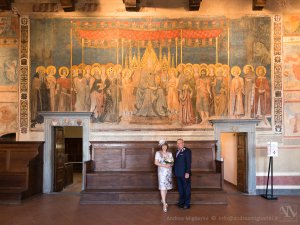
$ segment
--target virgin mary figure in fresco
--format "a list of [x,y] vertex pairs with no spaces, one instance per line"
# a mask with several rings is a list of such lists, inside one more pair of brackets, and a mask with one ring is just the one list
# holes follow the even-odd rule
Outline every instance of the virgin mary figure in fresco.
[[157,96],[155,91],[157,90],[155,82],[154,66],[150,58],[149,58],[147,62],[146,68],[142,71],[141,76],[140,82],[137,89],[136,98],[136,109],[137,107],[136,115],[139,116],[157,116],[157,113],[155,107],[155,103],[157,99]]

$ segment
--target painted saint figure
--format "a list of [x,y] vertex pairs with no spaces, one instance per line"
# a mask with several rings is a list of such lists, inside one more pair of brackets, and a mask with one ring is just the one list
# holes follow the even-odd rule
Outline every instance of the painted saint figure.
[[211,93],[212,95],[210,99],[209,108],[209,114],[210,116],[214,116],[215,114],[215,102],[214,104],[215,96],[215,91],[213,89],[215,84],[216,76],[215,66],[214,64],[210,64],[206,67],[208,67],[208,76],[210,83]]
[[206,124],[208,123],[209,113],[209,102],[211,94],[210,86],[210,82],[208,78],[207,77],[208,71],[207,67],[202,67],[200,70],[200,75],[198,75],[198,79],[196,81],[196,109],[197,113],[199,113],[201,120],[201,124]]
[[167,86],[168,93],[167,97],[167,101],[168,107],[169,117],[172,119],[176,119],[176,118],[178,115],[179,108],[178,91],[177,92],[178,84],[177,71],[175,68],[171,68],[169,71],[169,80]]
[[106,72],[105,87],[104,91],[105,93],[105,116],[104,120],[108,122],[117,122],[118,120],[117,103],[118,105],[118,83],[117,76],[115,68],[111,65],[110,64],[107,68]]
[[213,93],[213,99],[215,116],[225,116],[227,113],[228,106],[227,105],[228,103],[227,98],[227,94],[228,88],[226,79],[222,76],[224,72],[222,67],[218,67],[216,70],[216,75],[215,79],[212,84],[214,86],[212,87]]
[[254,100],[255,82],[255,75],[253,66],[249,65],[245,65],[243,69],[244,75],[245,94],[245,99],[244,103],[245,109],[245,117],[247,118],[251,118],[251,111],[253,106]]
[[121,110],[122,120],[125,120],[129,118],[133,114],[134,110],[134,104],[135,102],[133,92],[134,86],[132,78],[132,72],[131,70],[127,68],[122,71],[122,76],[121,95],[121,100],[122,98],[121,105]]
[[75,111],[80,112],[86,111],[86,95],[90,93],[87,93],[86,84],[86,80],[83,73],[84,73],[84,70],[82,68],[78,68],[78,73],[77,77],[74,78],[73,83],[74,90],[76,94]]
[[36,69],[36,73],[33,78],[31,84],[31,118],[32,122],[37,120],[38,112],[41,111],[48,111],[49,109],[49,92],[47,88],[45,74],[45,70],[46,70],[44,66],[38,66]]
[[179,100],[180,104],[180,108],[179,119],[182,124],[186,125],[190,125],[194,123],[195,123],[195,118],[193,104],[192,105],[193,90],[191,86],[190,87],[189,77],[192,77],[193,75],[193,71],[192,66],[188,66],[186,67],[185,67],[183,72],[185,77],[186,77],[186,81],[183,85],[181,90],[180,91]]
[[257,77],[255,83],[255,94],[254,115],[262,118],[265,125],[269,125],[269,123],[266,118],[267,115],[270,115],[270,107],[271,103],[270,94],[270,87],[268,79],[266,77],[266,69],[264,66],[260,66],[256,68],[256,73]]
[[91,71],[91,76],[92,74],[93,78],[90,83],[91,101],[91,106],[90,110],[93,114],[93,122],[98,122],[102,121],[102,117],[104,113],[104,103],[105,99],[104,92],[105,85],[102,79],[101,78],[101,71],[99,67],[95,66],[96,67],[93,67]]
[[51,111],[55,111],[57,110],[56,105],[56,89],[57,81],[55,76],[56,74],[56,68],[53,66],[48,66],[46,70],[47,72],[47,76],[46,78],[48,86],[50,93],[50,109]]
[[91,75],[91,69],[92,69],[91,65],[86,65],[85,69],[85,73],[84,75],[86,82],[86,84],[85,89],[86,87],[85,93],[86,91],[85,107],[84,111],[89,111],[91,106],[91,102],[90,89],[90,84],[93,78]]
[[231,116],[237,117],[237,118],[244,114],[243,96],[244,94],[244,82],[243,78],[240,77],[241,71],[240,67],[236,66],[233,66],[231,70],[231,74],[232,74],[234,78],[232,79],[230,88],[231,108]]
[[59,72],[60,78],[57,79],[57,86],[56,90],[58,97],[58,111],[62,112],[66,112],[71,111],[71,80],[68,78],[67,77],[69,74],[69,70],[68,68],[63,66],[64,67],[60,67]]

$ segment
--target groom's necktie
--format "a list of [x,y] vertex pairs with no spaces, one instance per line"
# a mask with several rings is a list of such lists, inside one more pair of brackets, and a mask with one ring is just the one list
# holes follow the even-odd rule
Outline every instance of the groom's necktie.
[[178,149],[177,153],[176,154],[176,159],[180,153],[182,150],[183,149]]

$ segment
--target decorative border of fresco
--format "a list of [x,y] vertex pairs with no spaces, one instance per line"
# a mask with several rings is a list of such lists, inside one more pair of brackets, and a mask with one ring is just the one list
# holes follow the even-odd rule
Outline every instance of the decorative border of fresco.
[[20,101],[19,106],[19,127],[21,134],[25,134],[28,132],[29,120],[29,84],[29,79],[28,81],[29,73],[29,61],[30,53],[29,55],[30,27],[30,22],[29,18],[24,16],[20,17],[20,40],[19,55],[20,59],[19,66],[19,101]]
[[274,62],[274,87],[274,96],[273,94],[274,100],[274,131],[277,133],[282,133],[283,111],[282,102],[282,47],[282,17],[279,15],[275,15],[274,18]]

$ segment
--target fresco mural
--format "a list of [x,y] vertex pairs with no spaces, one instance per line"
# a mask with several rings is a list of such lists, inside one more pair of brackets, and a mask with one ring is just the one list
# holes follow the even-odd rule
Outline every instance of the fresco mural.
[[157,129],[205,129],[211,127],[208,121],[211,117],[226,118],[262,118],[261,127],[271,128],[271,76],[270,72],[271,26],[271,17],[245,17],[233,20],[222,17],[205,19],[160,19],[146,18],[124,19],[31,19],[31,113],[32,129],[39,129],[43,120],[38,111],[92,111],[92,129],[147,129],[153,127]]
[[17,120],[18,104],[16,103],[0,103],[0,125],[1,123],[0,130],[0,134],[1,136],[4,134],[11,133],[15,133],[17,130]]
[[300,107],[299,103],[300,95],[300,37],[299,39],[300,31],[300,15],[286,15],[284,18],[284,26],[283,49],[284,62],[283,65],[283,78],[284,100],[284,122],[285,136],[290,137],[300,137]]
[[299,90],[300,92],[300,42],[299,44],[300,38],[296,37],[297,38],[289,39],[285,38],[284,47],[284,56],[283,61],[284,59],[283,70],[283,76],[284,90]]
[[285,121],[284,125],[285,129],[285,136],[298,137],[299,139],[300,135],[300,102],[288,102],[290,103],[285,103],[284,114]]
[[[12,17],[0,17],[0,96],[1,94],[0,103],[0,136],[9,133],[13,133],[17,132],[17,117],[18,109],[17,105],[18,99],[17,100],[18,82],[18,72],[17,74],[18,62],[18,17],[10,16]],[[15,98],[11,97],[15,95]]]

